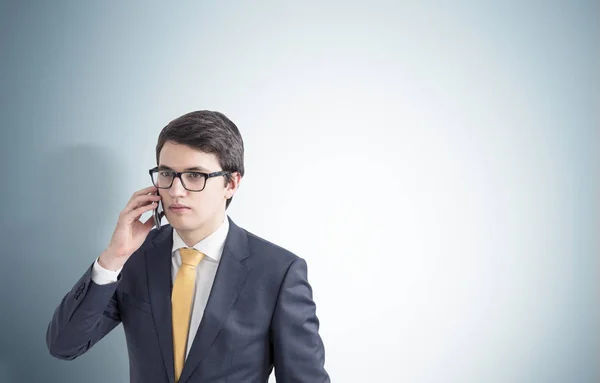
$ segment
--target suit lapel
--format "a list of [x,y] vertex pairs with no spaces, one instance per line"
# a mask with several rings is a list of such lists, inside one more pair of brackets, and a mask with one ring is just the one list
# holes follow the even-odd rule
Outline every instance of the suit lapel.
[[248,270],[243,261],[248,255],[249,251],[246,234],[242,229],[235,225],[228,217],[230,226],[223,253],[217,271],[205,311],[183,369],[179,382],[184,383],[192,374],[199,364],[206,356],[238,296],[248,276]]
[[174,365],[171,308],[171,273],[172,227],[169,226],[164,228],[162,232],[157,235],[153,242],[155,248],[147,251],[146,261],[149,293],[152,312],[165,367],[169,378],[169,383],[174,383]]

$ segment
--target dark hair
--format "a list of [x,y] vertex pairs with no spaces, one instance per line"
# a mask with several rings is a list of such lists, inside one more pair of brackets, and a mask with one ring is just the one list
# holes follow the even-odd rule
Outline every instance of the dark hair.
[[[206,153],[215,154],[222,169],[231,172],[239,172],[243,178],[244,172],[244,149],[243,140],[237,126],[223,114],[219,112],[202,110],[188,113],[175,119],[162,129],[159,135],[156,150],[156,160],[158,165],[160,152],[166,142],[172,142],[178,144],[183,144]],[[225,176],[225,186],[229,183],[231,177]],[[226,209],[227,209],[233,197],[226,201]]]

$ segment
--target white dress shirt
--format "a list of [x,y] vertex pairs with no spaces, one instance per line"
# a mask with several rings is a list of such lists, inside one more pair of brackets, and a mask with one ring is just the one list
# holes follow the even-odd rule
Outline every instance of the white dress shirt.
[[[196,284],[195,292],[192,302],[192,306],[190,323],[187,346],[186,359],[189,352],[202,318],[214,280],[219,262],[223,252],[225,242],[229,229],[229,223],[227,215],[220,227],[214,232],[192,247],[201,252],[205,255],[197,267]],[[106,284],[116,282],[121,269],[114,271],[108,270],[99,265],[97,259],[93,266],[91,279],[97,284]],[[182,262],[179,249],[183,247],[188,247],[178,234],[176,230],[173,230],[172,263],[171,273],[173,283]]]

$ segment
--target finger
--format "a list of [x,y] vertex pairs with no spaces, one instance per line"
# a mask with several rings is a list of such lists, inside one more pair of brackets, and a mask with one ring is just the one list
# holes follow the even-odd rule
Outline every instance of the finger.
[[129,203],[137,197],[143,195],[147,195],[154,194],[156,193],[158,189],[156,186],[153,185],[134,192],[130,198]]
[[[132,212],[141,207],[147,206],[153,203],[154,203],[158,204],[161,199],[161,197],[160,196],[150,195],[142,195],[144,196],[139,196],[137,197],[139,202],[137,203],[135,200],[131,203],[136,205],[128,207],[129,211],[133,211]],[[135,218],[139,220],[141,214]],[[128,211],[126,208],[125,212],[127,215]]]
[[139,196],[146,195],[153,195],[157,194],[157,190],[159,189],[154,186],[152,186],[137,191],[132,194],[130,198],[127,202],[126,207],[129,207],[133,201],[135,201]]
[[158,202],[160,199],[155,196],[147,196],[147,198],[143,198],[134,200],[129,203],[128,204],[123,210],[123,214],[129,215],[132,212],[137,209],[141,207],[146,206],[154,202]]
[[156,192],[157,191],[157,187],[153,185],[139,190],[133,193],[132,198],[133,200],[133,197],[143,195],[150,193]]
[[152,202],[152,203],[139,207],[127,213],[125,213],[125,217],[132,222],[140,219],[141,215],[148,211],[155,209],[157,207],[157,203],[156,202]]
[[143,194],[145,195],[140,195],[133,198],[126,206],[124,210],[126,212],[132,211],[139,207],[147,205],[148,203],[160,201],[162,197],[152,194]]
[[142,215],[143,214],[140,214],[134,218],[135,221],[139,221]]

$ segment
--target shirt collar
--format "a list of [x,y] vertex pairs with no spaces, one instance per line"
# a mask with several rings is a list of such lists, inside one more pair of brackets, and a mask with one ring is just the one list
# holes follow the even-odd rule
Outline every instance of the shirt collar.
[[[191,247],[201,252],[206,256],[218,262],[219,262],[222,254],[229,229],[229,224],[228,217],[225,215],[225,219],[219,228],[211,234],[193,246]],[[177,230],[173,229],[173,239],[172,254],[175,254],[176,251],[183,247],[188,247],[177,232]]]

